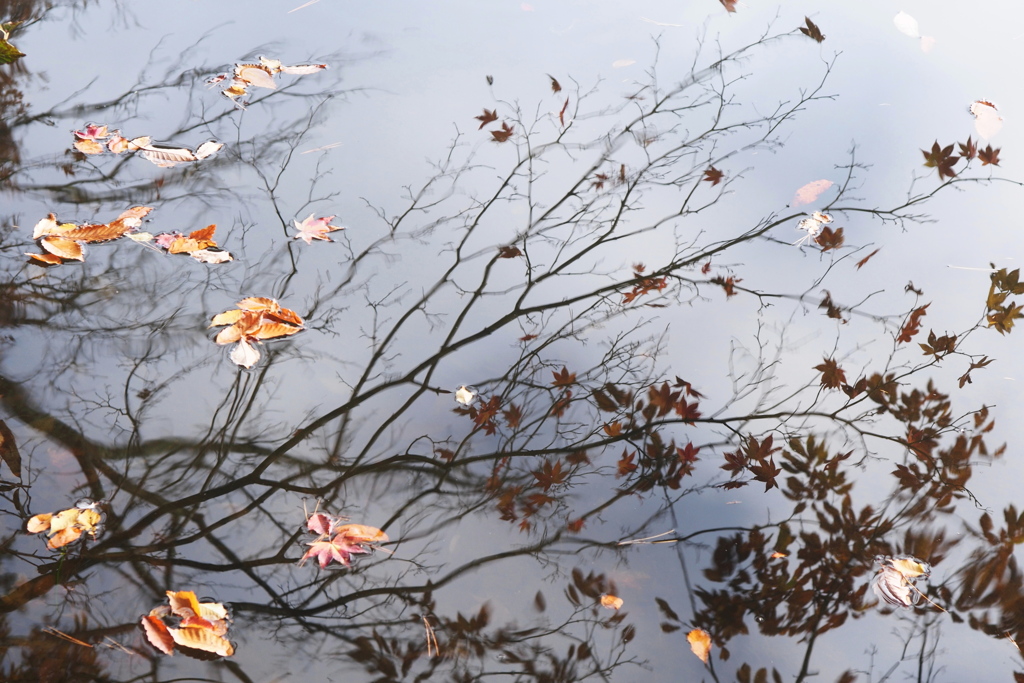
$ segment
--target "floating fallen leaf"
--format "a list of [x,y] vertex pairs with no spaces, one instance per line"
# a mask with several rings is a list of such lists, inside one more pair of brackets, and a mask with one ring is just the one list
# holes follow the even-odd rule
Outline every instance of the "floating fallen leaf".
[[455,400],[464,405],[470,405],[478,394],[470,387],[463,385],[455,391]]
[[601,606],[608,609],[619,610],[625,602],[622,599],[616,596],[608,594],[605,594],[600,597]]
[[970,105],[969,110],[971,114],[975,117],[975,128],[980,137],[986,140],[991,138],[1001,130],[1003,118],[998,114],[996,106],[992,103],[985,100],[977,100]]
[[871,582],[872,590],[887,603],[903,607],[913,607],[923,595],[916,585],[918,580],[927,578],[930,574],[931,568],[929,564],[911,556],[905,555],[896,557],[880,556],[875,558],[880,565],[880,569]]
[[87,499],[82,499],[76,506],[56,513],[43,513],[36,515],[29,519],[26,525],[26,530],[30,533],[39,533],[43,531],[49,531],[50,538],[47,542],[47,547],[52,550],[58,549],[76,541],[86,533],[95,540],[102,531],[102,513],[99,512],[97,504]]
[[240,308],[215,315],[211,322],[210,327],[229,325],[214,338],[216,343],[222,345],[238,342],[238,346],[230,354],[231,360],[242,367],[250,368],[259,360],[260,354],[254,343],[262,341],[292,335],[304,329],[304,323],[301,317],[293,311],[281,307],[276,300],[260,297],[250,297],[237,303]]
[[0,458],[10,469],[16,478],[21,478],[21,458],[12,432],[3,420],[0,420]]
[[72,223],[58,223],[55,215],[51,213],[35,225],[32,239],[37,239],[47,254],[27,254],[34,259],[49,265],[57,265],[67,260],[84,260],[83,244],[105,242],[118,239],[141,225],[142,219],[151,211],[153,207],[135,206],[125,211],[116,219],[107,224],[91,224],[79,225]]
[[713,166],[704,171],[704,176],[703,181],[711,182],[712,186],[719,184],[724,176],[722,172]]
[[165,654],[172,655],[176,649],[185,655],[204,660],[230,656],[234,653],[234,647],[224,636],[229,628],[229,615],[224,605],[214,602],[200,602],[192,591],[167,591],[168,604],[158,606],[140,620],[149,643]]
[[215,264],[228,262],[234,260],[230,252],[214,247],[200,250],[194,251],[189,254],[192,258],[202,263]]
[[273,77],[279,73],[294,75],[307,75],[326,69],[328,65],[321,63],[300,64],[291,66],[283,65],[280,60],[267,58],[260,56],[258,64],[252,63],[237,63],[232,73],[219,74],[206,80],[206,84],[211,87],[226,82],[227,86],[222,89],[222,94],[230,99],[240,108],[245,109],[246,103],[240,100],[248,94],[248,87],[254,87],[274,90],[278,87]]
[[551,82],[551,86],[553,93],[557,93],[561,91],[561,86],[555,78],[549,74],[548,76]]
[[916,38],[920,38],[919,28],[917,20],[905,12],[901,11],[894,17],[894,24],[898,30],[908,36]]
[[71,239],[58,235],[48,235],[43,237],[39,241],[41,246],[49,253],[66,260],[73,260],[84,261],[84,252],[81,244]]
[[149,143],[139,145],[135,139],[128,144],[139,151],[142,156],[159,167],[170,168],[182,163],[193,162],[205,159],[221,149],[224,145],[213,140],[206,141],[193,150],[188,148]]
[[813,23],[808,17],[805,17],[805,27],[799,27],[800,32],[819,43],[823,42],[825,37],[821,32],[818,26]]
[[344,566],[350,566],[352,554],[369,554],[372,550],[366,546],[370,544],[388,542],[388,537],[384,532],[377,528],[359,524],[339,524],[340,519],[321,513],[315,512],[307,519],[306,528],[319,536],[315,540],[307,543],[310,547],[299,561],[300,567],[310,558],[316,558],[321,568],[325,568],[333,561]]
[[820,234],[824,225],[832,222],[833,219],[831,215],[815,211],[810,218],[801,220],[798,224],[797,229],[806,231],[807,234],[792,244],[794,245],[800,245],[804,242],[815,238]]
[[823,193],[835,184],[831,181],[822,179],[810,182],[798,189],[791,204],[792,207],[796,207],[815,203],[822,193]]
[[919,26],[917,20],[905,12],[901,11],[894,18],[894,23],[897,29],[902,33],[913,38],[920,38],[920,47],[923,52],[929,52],[934,45],[935,41],[934,37],[922,36],[919,31]]
[[104,146],[101,143],[91,139],[85,139],[83,140],[79,140],[74,143],[74,147],[81,152],[88,155],[102,154],[105,150]]
[[0,23],[0,65],[11,63],[25,55],[8,42],[10,37],[10,31],[22,23],[20,20],[15,22]]
[[628,59],[621,59],[613,62],[611,66],[616,69],[625,67],[630,66],[636,63],[636,60]]
[[709,656],[711,648],[711,638],[709,633],[702,629],[693,629],[687,635],[687,639],[690,645],[692,652],[706,664],[708,663]]
[[294,239],[301,239],[309,246],[314,239],[317,240],[333,242],[327,235],[331,232],[345,229],[342,227],[329,224],[336,216],[327,216],[319,218],[314,218],[315,214],[311,214],[301,222],[293,220],[294,225],[299,231],[294,237]]

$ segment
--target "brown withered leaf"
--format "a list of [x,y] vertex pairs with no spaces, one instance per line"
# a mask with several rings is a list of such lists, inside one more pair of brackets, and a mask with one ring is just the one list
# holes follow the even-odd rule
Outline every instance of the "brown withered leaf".
[[687,641],[689,642],[692,652],[706,664],[708,663],[710,651],[712,646],[710,634],[704,630],[698,628],[690,631],[687,635]]
[[705,177],[702,180],[709,182],[714,186],[720,183],[724,176],[721,171],[712,166],[703,172]]
[[880,252],[880,248],[873,251],[864,258],[856,263],[856,267],[858,270],[862,267],[875,255]]
[[825,37],[821,32],[818,26],[813,23],[808,17],[805,17],[805,21],[806,27],[799,27],[800,32],[819,43],[823,42]]
[[921,319],[926,313],[930,303],[916,309],[909,315],[900,332],[897,338],[897,343],[908,343],[920,331]]
[[498,118],[496,110],[487,110],[485,107],[482,115],[473,117],[481,122],[477,130],[481,129],[489,123],[497,120]]
[[0,420],[0,458],[10,469],[16,478],[21,478],[21,457],[19,452],[12,432],[3,420]]
[[822,247],[822,252],[824,252],[841,247],[844,243],[843,228],[840,227],[833,231],[830,227],[825,226],[814,239],[815,243]]
[[503,122],[500,130],[490,131],[494,141],[501,143],[505,142],[510,138],[514,131],[514,127],[509,125],[507,122]]
[[514,258],[522,255],[521,251],[518,247],[512,246],[503,246],[499,248],[499,258]]
[[989,145],[983,150],[978,151],[978,157],[981,161],[983,166],[986,165],[999,165],[999,152],[1002,151],[998,148],[994,149]]
[[565,123],[564,116],[566,112],[569,102],[569,97],[567,97],[564,104],[559,113],[559,120],[560,124],[564,129]]
[[823,363],[813,367],[822,373],[820,382],[822,386],[833,389],[837,389],[846,383],[846,378],[845,373],[834,359],[825,358]]
[[548,76],[551,82],[551,87],[553,92],[556,93],[560,92],[562,88],[557,80],[552,76],[549,73]]

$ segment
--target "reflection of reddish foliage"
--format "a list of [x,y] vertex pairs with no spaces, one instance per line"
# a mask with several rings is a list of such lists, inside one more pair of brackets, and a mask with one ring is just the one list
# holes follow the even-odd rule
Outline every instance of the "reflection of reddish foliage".
[[722,286],[725,291],[727,298],[736,295],[735,285],[742,281],[742,279],[738,279],[731,276],[727,278],[721,276],[717,276],[711,279],[710,282]]
[[897,338],[897,342],[902,343],[909,343],[913,337],[920,332],[921,318],[926,315],[927,309],[930,305],[930,303],[914,310],[903,325]]
[[[645,277],[633,287],[631,291],[624,294],[622,303],[627,304],[631,303],[639,297],[654,291],[663,291],[667,286],[667,277],[661,277],[653,278],[649,277]],[[634,267],[634,278],[641,278],[645,269],[644,264],[636,264]]]

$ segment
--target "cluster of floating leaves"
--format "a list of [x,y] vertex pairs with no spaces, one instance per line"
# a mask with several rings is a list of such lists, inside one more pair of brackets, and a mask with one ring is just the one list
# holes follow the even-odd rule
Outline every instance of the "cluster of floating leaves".
[[922,596],[922,592],[916,585],[919,580],[925,580],[930,576],[931,568],[928,563],[908,555],[898,556],[879,556],[874,559],[880,564],[880,569],[871,582],[872,591],[889,604],[904,607],[910,607],[918,603]]
[[48,531],[47,547],[52,550],[59,549],[77,541],[86,534],[94,540],[102,533],[103,514],[98,509],[98,503],[85,498],[78,501],[74,507],[54,513],[43,513],[35,515],[28,520],[26,530],[33,534]]
[[205,81],[208,86],[223,85],[222,94],[229,99],[238,107],[244,109],[247,103],[242,99],[248,95],[248,88],[276,89],[277,85],[274,78],[277,74],[303,75],[312,74],[327,68],[327,64],[305,64],[290,66],[283,65],[279,60],[259,56],[259,63],[237,63],[232,73],[219,74]]
[[227,610],[222,604],[213,602],[200,602],[193,591],[167,591],[168,604],[158,606],[140,620],[148,642],[165,654],[173,655],[176,650],[188,656],[204,660],[215,659],[234,655],[234,646],[225,637],[229,628],[229,618]]
[[215,339],[216,343],[222,345],[237,343],[230,355],[231,360],[242,367],[250,368],[260,359],[260,353],[255,345],[263,341],[292,335],[304,329],[303,319],[296,312],[282,307],[275,299],[260,297],[249,297],[237,303],[238,308],[218,314],[211,320],[210,327],[229,326],[219,332]]
[[120,129],[110,132],[107,125],[90,123],[84,129],[74,131],[75,140],[74,146],[79,152],[89,155],[97,155],[107,153],[120,154],[126,152],[138,152],[149,161],[160,167],[170,168],[182,163],[199,161],[208,158],[222,148],[223,144],[213,140],[208,140],[194,149],[184,147],[154,143],[148,135],[129,139],[121,135]]
[[88,224],[60,223],[53,212],[34,226],[33,236],[45,253],[41,254],[27,253],[34,260],[47,265],[58,265],[71,260],[84,261],[85,256],[84,245],[88,244],[106,242],[118,239],[134,231],[142,224],[142,220],[152,211],[152,207],[136,206],[128,209],[118,216],[115,220],[105,224]]
[[130,237],[139,241],[147,241],[152,240],[155,245],[166,250],[170,254],[186,254],[203,263],[221,263],[233,260],[232,254],[220,248],[213,238],[216,228],[216,224],[211,224],[202,229],[193,231],[187,237],[180,232],[164,233],[153,236],[146,233],[139,233]]
[[307,530],[317,535],[316,539],[307,543],[309,548],[299,562],[300,566],[311,558],[316,558],[321,568],[327,568],[332,561],[346,567],[350,566],[352,554],[370,554],[372,545],[389,541],[387,534],[377,528],[360,524],[344,524],[342,518],[334,517],[322,512],[315,512],[307,518],[306,525]]

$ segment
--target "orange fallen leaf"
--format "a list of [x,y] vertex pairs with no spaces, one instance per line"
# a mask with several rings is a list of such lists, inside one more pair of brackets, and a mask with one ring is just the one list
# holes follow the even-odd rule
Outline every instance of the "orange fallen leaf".
[[58,235],[48,235],[40,238],[40,245],[47,251],[54,255],[67,260],[84,260],[84,253],[81,244],[71,239]]
[[600,600],[602,607],[609,609],[617,610],[621,608],[624,603],[622,599],[616,596],[608,594],[605,594],[601,596]]
[[708,663],[709,656],[711,648],[711,638],[709,633],[702,629],[693,629],[687,635],[687,639],[690,645],[692,652],[706,664]]
[[141,623],[149,643],[165,654],[172,655],[174,648],[174,641],[167,627],[162,620],[155,616],[146,615],[142,619]]

